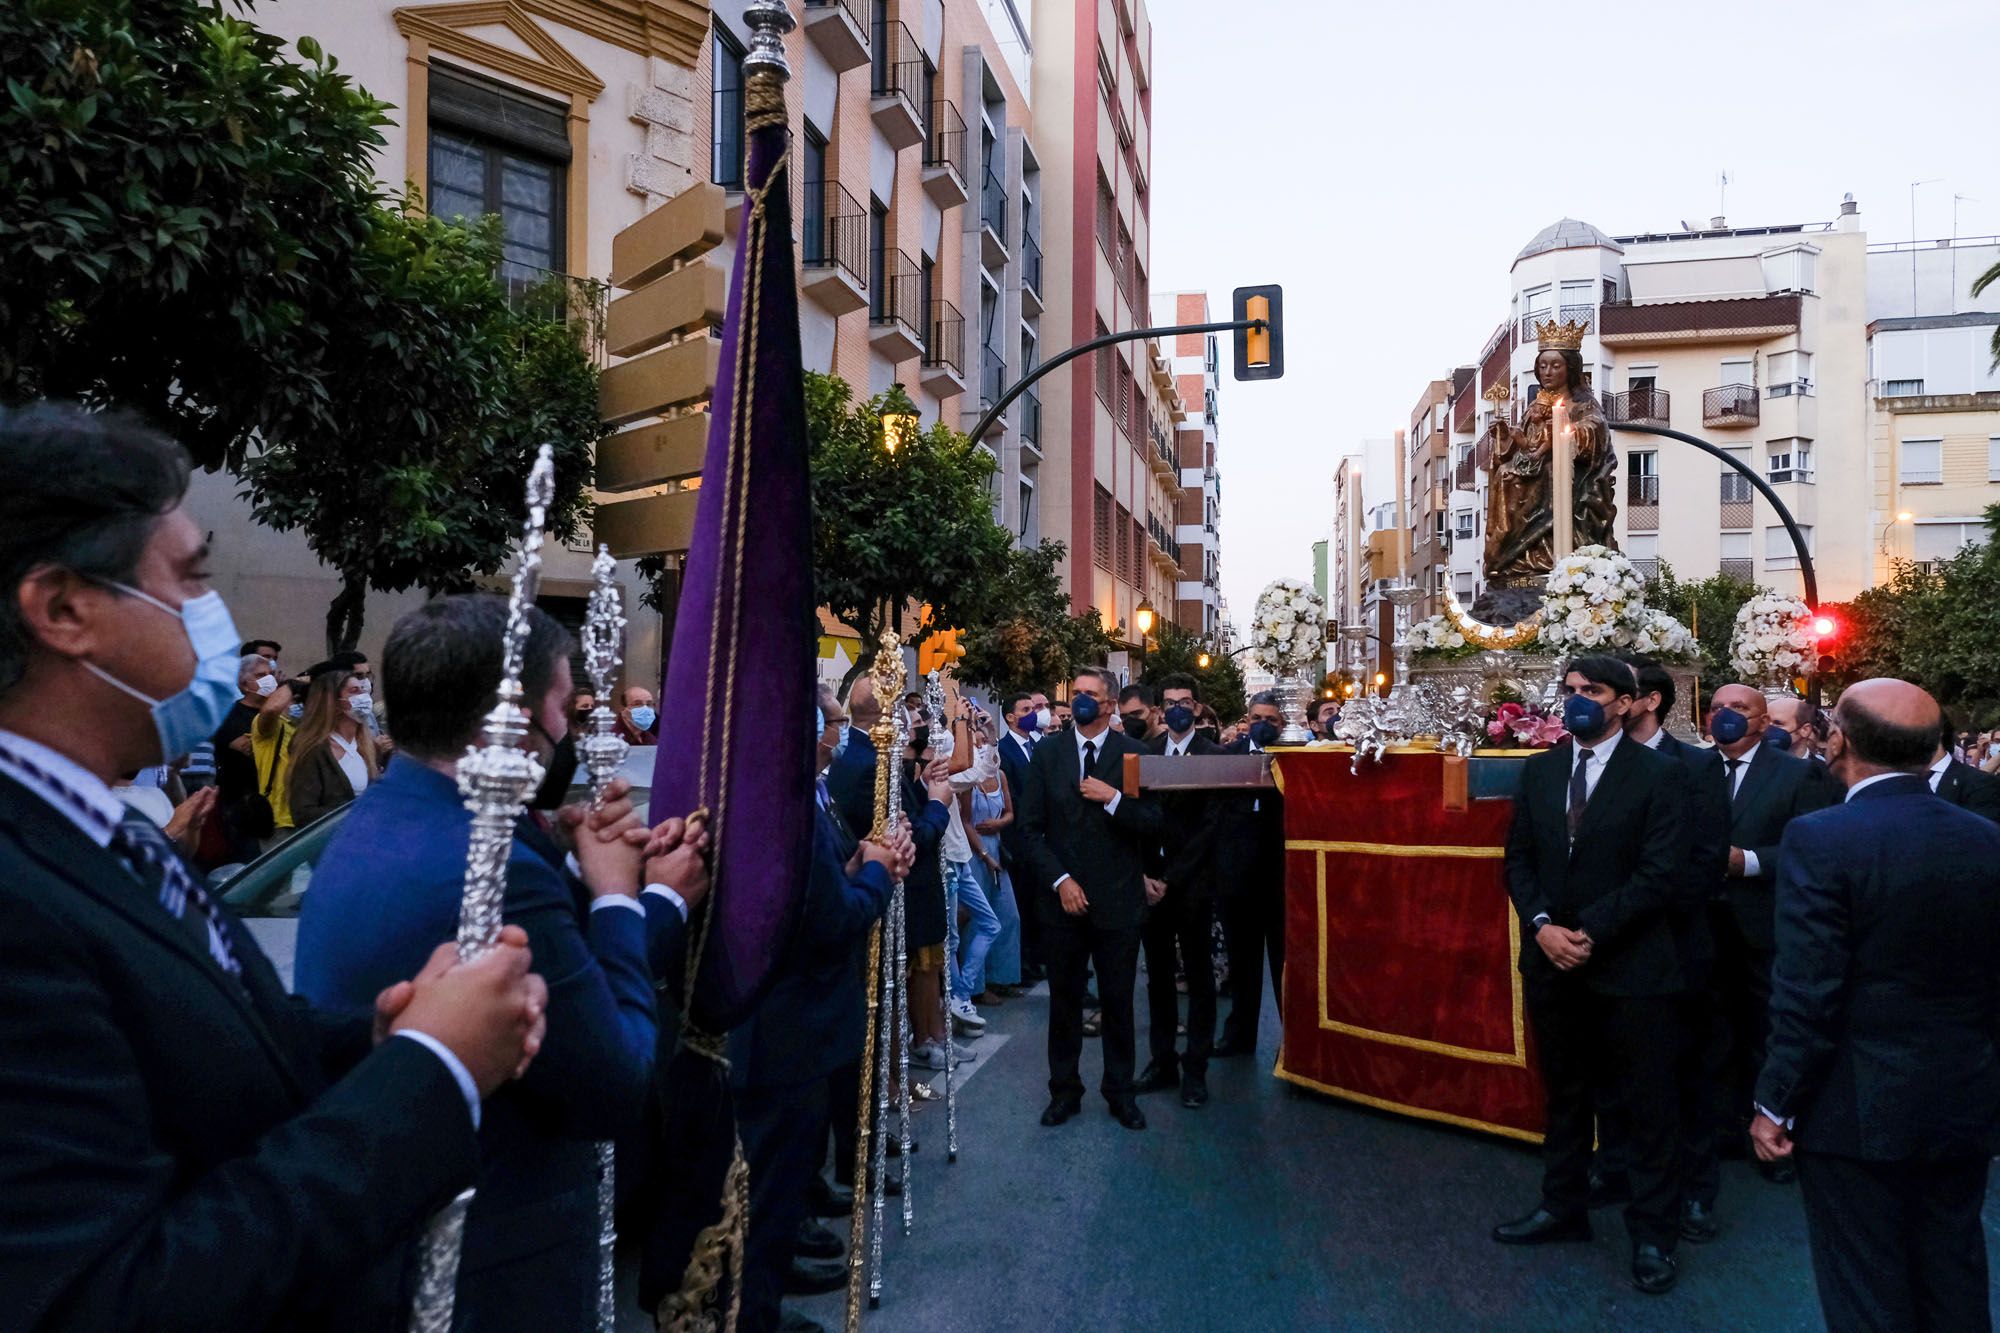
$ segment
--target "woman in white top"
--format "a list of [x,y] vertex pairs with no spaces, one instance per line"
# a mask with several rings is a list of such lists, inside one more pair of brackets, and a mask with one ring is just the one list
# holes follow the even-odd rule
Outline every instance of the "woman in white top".
[[345,670],[331,670],[313,676],[304,711],[291,747],[290,801],[295,827],[302,828],[359,796],[380,772],[376,748],[368,723],[372,713],[372,683]]

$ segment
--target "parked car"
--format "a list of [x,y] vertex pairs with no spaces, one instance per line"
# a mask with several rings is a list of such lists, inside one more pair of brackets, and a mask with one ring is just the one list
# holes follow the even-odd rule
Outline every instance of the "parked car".
[[[298,920],[315,868],[352,805],[335,809],[246,865],[221,868],[210,877],[223,904],[235,913],[271,960],[288,988],[292,985]],[[657,747],[635,747],[629,754],[621,774],[632,783],[634,798],[642,807],[649,797]],[[588,784],[578,783],[570,788],[570,800],[586,799]]]

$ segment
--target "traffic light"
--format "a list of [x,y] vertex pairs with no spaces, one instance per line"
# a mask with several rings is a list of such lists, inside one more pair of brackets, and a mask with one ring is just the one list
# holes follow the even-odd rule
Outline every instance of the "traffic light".
[[1836,684],[1841,670],[1838,640],[1842,626],[1835,616],[1823,611],[1815,614],[1811,621],[1811,629],[1818,652],[1815,674],[1822,686]]
[[1232,299],[1232,320],[1237,321],[1263,321],[1263,327],[1258,329],[1240,328],[1234,331],[1234,376],[1238,381],[1280,378],[1283,374],[1282,287],[1274,285],[1236,288]]
[[931,672],[949,670],[965,655],[966,650],[958,641],[958,631],[954,629],[940,629],[925,637],[918,645],[918,669],[920,674],[927,675]]

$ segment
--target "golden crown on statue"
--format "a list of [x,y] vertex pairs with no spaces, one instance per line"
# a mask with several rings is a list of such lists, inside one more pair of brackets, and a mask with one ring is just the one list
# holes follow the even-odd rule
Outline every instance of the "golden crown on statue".
[[1571,350],[1580,350],[1583,338],[1590,326],[1587,318],[1568,321],[1537,321],[1534,326],[1538,343],[1542,349]]

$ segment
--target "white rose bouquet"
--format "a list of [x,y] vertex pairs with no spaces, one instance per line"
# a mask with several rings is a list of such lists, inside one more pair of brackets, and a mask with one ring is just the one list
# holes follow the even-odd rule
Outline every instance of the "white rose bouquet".
[[1739,608],[1730,647],[1730,663],[1746,683],[1770,685],[1783,684],[1803,671],[1816,645],[1810,608],[1800,599],[1762,591]]
[[1325,609],[1313,587],[1298,580],[1280,578],[1267,585],[1257,603],[1252,630],[1252,651],[1259,665],[1280,678],[1308,671],[1316,677],[1324,671],[1325,643]]
[[1409,634],[1409,642],[1413,654],[1429,660],[1447,660],[1474,655],[1483,650],[1482,646],[1470,639],[1464,630],[1451,616],[1438,613],[1412,625]]
[[1695,641],[1688,630],[1667,613],[1645,607],[1643,581],[1627,556],[1597,544],[1581,547],[1557,564],[1545,583],[1539,646],[1558,655],[1594,652],[1634,651],[1662,658],[1686,658],[1696,653]]

